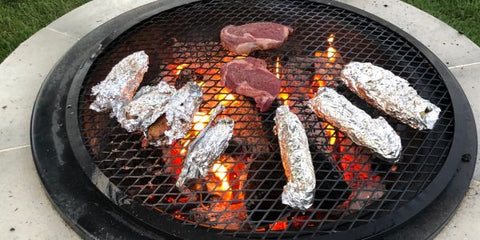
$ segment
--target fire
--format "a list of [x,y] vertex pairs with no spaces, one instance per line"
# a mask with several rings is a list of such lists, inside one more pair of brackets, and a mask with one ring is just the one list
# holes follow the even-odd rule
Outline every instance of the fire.
[[325,132],[327,136],[328,138],[329,136],[329,142],[328,140],[329,145],[335,145],[337,139],[335,135],[336,132],[333,126],[327,123],[322,123],[324,124]]
[[212,168],[212,170],[214,173],[214,175],[222,181],[221,185],[218,189],[222,191],[226,191],[229,190],[230,187],[227,179],[227,175],[228,171],[226,167],[220,163],[215,163]]
[[336,60],[335,56],[337,51],[333,46],[333,41],[334,43],[335,38],[334,34],[330,34],[329,39],[328,37],[327,41],[329,45],[329,48],[327,50],[327,57],[329,58],[329,62],[334,63]]
[[269,225],[270,229],[274,231],[279,231],[287,229],[288,225],[288,222],[284,221],[278,221],[274,223]]
[[183,69],[189,66],[189,64],[181,64],[177,66],[175,70],[174,70],[171,72],[175,75],[179,75]]
[[196,112],[193,119],[194,127],[193,125],[193,130],[199,131],[203,130],[206,126],[210,119],[210,116],[203,112]]
[[275,74],[278,79],[280,79],[280,67],[281,67],[280,63],[279,59],[280,61],[279,57],[276,58],[275,67]]
[[329,44],[333,44],[334,40],[335,40],[335,36],[332,32],[332,34],[330,34],[329,39],[328,37],[327,41]]
[[335,62],[336,58],[334,57],[336,52],[336,49],[333,47],[329,47],[327,50],[327,57],[329,58],[329,62]]
[[221,102],[219,103],[221,104],[228,107],[228,106],[232,107],[233,106],[237,106],[241,105],[241,102],[239,101],[235,101],[236,99],[235,95],[230,92],[231,91],[225,88],[222,88],[219,93],[215,94],[216,95],[212,98]]
[[[333,44],[335,40],[335,35],[331,33],[327,40],[328,46],[329,46],[326,51],[327,52],[316,52],[315,51],[314,56],[318,58],[320,67],[316,67],[318,72],[319,70],[320,72],[320,73],[315,74],[313,78],[314,80],[314,85],[319,87],[323,87],[327,85],[327,81],[329,81],[333,80],[333,76],[329,74],[325,74],[329,71],[327,70],[333,68],[335,64],[337,61],[338,54],[336,48],[334,48]],[[323,69],[324,72],[321,72]]]
[[290,103],[289,99],[288,101],[289,95],[288,93],[281,93],[277,96],[279,96],[279,98],[283,100],[284,105],[289,105]]

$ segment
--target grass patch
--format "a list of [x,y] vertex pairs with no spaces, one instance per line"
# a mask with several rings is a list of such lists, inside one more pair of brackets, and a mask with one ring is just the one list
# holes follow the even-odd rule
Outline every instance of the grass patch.
[[443,21],[467,36],[467,37],[480,46],[480,0],[403,0],[406,2],[430,14]]
[[87,0],[0,0],[0,63],[20,44],[40,29],[44,27],[54,20],[58,18],[73,9],[89,1]]

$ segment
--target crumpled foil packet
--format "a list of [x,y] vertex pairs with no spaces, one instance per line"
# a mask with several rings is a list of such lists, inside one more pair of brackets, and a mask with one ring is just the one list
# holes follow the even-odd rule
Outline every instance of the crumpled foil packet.
[[384,159],[390,162],[397,162],[402,148],[400,138],[394,130],[382,116],[375,119],[371,118],[367,113],[355,106],[343,96],[339,94],[333,89],[325,87],[320,87],[315,97],[309,100],[308,105],[319,117],[324,119],[344,133],[354,142],[358,145],[366,147],[377,153]]
[[122,59],[119,63],[115,65],[104,80],[92,88],[92,95],[96,97],[94,101],[89,108],[97,112],[101,112],[112,109],[110,116],[113,117],[121,118],[124,113],[124,107],[133,97],[142,80],[145,73],[148,69],[149,57],[144,51],[138,51]]
[[170,97],[170,98],[165,106],[165,116],[169,129],[165,131],[162,137],[149,142],[151,144],[155,146],[168,145],[176,140],[184,137],[192,127],[194,114],[197,112],[202,101],[203,94],[200,86],[193,82],[189,82]]
[[435,123],[438,119],[441,109],[429,101],[419,96],[415,89],[410,86],[407,80],[397,76],[391,72],[382,68],[369,63],[351,62],[342,70],[341,79],[352,91],[372,105],[413,128],[421,130],[428,129],[433,129]]
[[172,96],[176,93],[176,89],[167,83],[162,81],[157,86],[144,86],[136,93],[132,101],[127,104],[124,110],[125,114],[123,114],[117,118],[118,122],[129,132],[140,131],[144,132],[147,131],[149,126],[153,124],[156,120],[166,112],[166,106]]
[[314,194],[316,179],[307,137],[301,122],[295,114],[291,113],[288,106],[279,106],[276,111],[274,132],[278,137],[283,165],[288,182],[284,187],[282,195],[282,203],[296,209],[305,210],[312,206],[314,198]]
[[181,190],[185,188],[184,184],[187,180],[197,178],[203,178],[207,175],[215,161],[221,156],[226,149],[233,134],[234,122],[231,118],[222,118],[216,121],[216,124],[212,127],[211,125],[218,114],[224,110],[224,105],[218,105],[211,114],[209,122],[205,128],[200,133],[196,139],[189,145],[187,154],[184,160],[182,170],[176,183],[176,186]]

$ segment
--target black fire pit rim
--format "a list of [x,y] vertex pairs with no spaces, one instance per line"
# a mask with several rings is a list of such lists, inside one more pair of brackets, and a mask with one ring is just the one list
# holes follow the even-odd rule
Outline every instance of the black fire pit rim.
[[[164,230],[173,230],[170,224],[175,222],[164,217],[159,218],[159,214],[134,202],[130,204],[127,198],[114,187],[111,183],[103,181],[105,177],[92,162],[84,146],[81,152],[71,150],[83,146],[78,126],[77,107],[78,95],[81,83],[89,68],[103,48],[130,27],[147,18],[170,8],[195,1],[188,1],[176,2],[175,6],[167,6],[163,0],[125,13],[111,20],[83,38],[69,51],[51,72],[44,83],[36,101],[32,117],[31,135],[32,149],[36,165],[42,180],[52,200],[63,215],[65,219],[74,225],[86,238],[94,238],[90,231],[75,218],[64,202],[66,198],[59,198],[59,194],[70,186],[63,186],[64,189],[53,189],[52,181],[58,180],[48,174],[47,169],[51,171],[60,170],[59,174],[69,176],[69,172],[61,172],[62,169],[55,165],[49,165],[43,158],[49,155],[48,150],[57,152],[56,159],[48,159],[61,165],[67,155],[69,163],[76,167],[81,166],[88,176],[77,176],[76,181],[82,182],[90,191],[100,193],[92,185],[88,178],[92,179],[96,186],[112,201],[121,205],[122,210],[115,206],[119,216],[148,216],[154,218],[155,223],[163,223]],[[456,122],[454,140],[450,153],[444,166],[432,183],[424,191],[428,190],[430,186],[439,184],[444,187],[435,187],[432,191],[438,193],[427,196],[423,193],[412,201],[424,205],[422,209],[434,200],[452,178],[454,171],[449,176],[443,172],[447,167],[457,169],[462,154],[469,153],[475,160],[476,152],[476,134],[465,134],[472,130],[468,126],[475,128],[471,108],[458,102],[468,102],[458,83],[443,63],[429,50],[414,38],[386,21],[371,14],[347,5],[332,1],[321,1],[314,1],[348,10],[377,22],[391,30],[407,40],[420,50],[432,64],[443,78],[451,96]],[[390,225],[395,226],[418,213],[418,211],[407,211],[410,213],[403,216],[397,216],[388,220],[381,218],[375,221],[383,225],[383,231],[368,229],[358,231],[361,227],[340,234],[339,238],[346,238],[366,236],[372,234],[381,234],[392,229]],[[51,129],[52,133],[43,135],[47,129],[39,123],[46,123],[53,127],[55,122],[48,122],[42,114],[47,109],[61,115],[63,112],[64,120],[59,115],[56,123],[65,123],[66,127],[61,126],[57,129]],[[50,104],[45,103],[45,99],[62,97],[61,93],[69,92],[67,103],[59,110]],[[176,236],[191,237],[200,237],[195,231],[202,231],[203,236],[221,238],[225,237],[217,235],[212,232],[199,228],[189,233],[181,232]],[[155,231],[154,227],[140,223],[136,223],[139,229],[145,228],[153,236],[173,237],[171,235]],[[58,91],[59,95],[55,97],[44,94],[56,86],[63,79],[69,79],[62,82],[66,85],[56,87],[67,91]],[[67,135],[72,143],[63,143],[64,151],[59,153],[56,145],[62,140],[58,133]],[[466,139],[467,144],[459,146],[459,135],[469,136],[473,139]],[[53,144],[47,145],[43,141],[46,137],[50,137]],[[70,192],[69,201],[76,201],[74,192]],[[80,55],[88,56],[85,61],[78,60]],[[105,211],[104,206],[99,206],[96,210]],[[471,174],[473,174],[473,167],[476,161],[472,161]],[[132,226],[124,223],[126,230]],[[410,204],[406,205],[391,214],[399,211]],[[81,165],[74,161],[82,161]],[[76,129],[72,122],[77,124]],[[64,63],[76,63],[68,65]],[[464,147],[462,152],[459,148]]]

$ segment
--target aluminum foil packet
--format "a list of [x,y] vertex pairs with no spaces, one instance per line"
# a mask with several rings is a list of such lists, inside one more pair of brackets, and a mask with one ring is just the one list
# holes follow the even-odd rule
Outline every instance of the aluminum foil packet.
[[176,186],[181,190],[185,188],[184,184],[187,180],[197,178],[203,178],[207,175],[215,161],[219,158],[228,147],[230,139],[232,138],[234,126],[234,121],[230,118],[222,118],[216,121],[215,125],[212,127],[212,123],[219,113],[224,110],[224,105],[218,105],[211,114],[209,122],[205,128],[200,133],[196,139],[189,145],[187,154],[184,160],[182,170],[176,183]]
[[421,130],[428,129],[433,129],[434,125],[438,119],[441,109],[429,101],[419,96],[415,89],[410,86],[407,80],[395,75],[391,72],[382,68],[369,63],[351,62],[344,67],[340,77],[345,84],[355,93],[360,97],[372,105],[413,128]]
[[144,132],[147,131],[149,126],[153,124],[156,120],[166,112],[166,106],[172,96],[176,93],[176,89],[167,83],[162,81],[157,86],[144,86],[137,92],[132,100],[125,106],[124,111],[125,114],[121,114],[117,119],[121,126],[129,132],[140,131]]
[[149,143],[155,146],[168,145],[175,141],[175,140],[183,138],[190,131],[192,127],[194,114],[197,112],[202,101],[203,94],[200,86],[199,86],[193,82],[188,82],[188,83],[171,96],[165,106],[165,115],[169,129],[165,131],[164,136]]
[[316,182],[315,173],[313,165],[307,137],[304,129],[298,117],[290,111],[288,106],[279,106],[276,111],[274,132],[278,137],[283,165],[288,182],[284,187],[282,195],[282,203],[296,209],[305,210],[311,207],[313,203]]
[[325,87],[320,87],[315,97],[309,100],[308,105],[319,117],[324,119],[332,125],[347,135],[354,142],[358,145],[368,148],[377,153],[384,159],[392,163],[397,162],[402,148],[401,144],[401,140],[399,136],[383,117],[379,117],[374,119],[364,111],[355,106],[342,95],[338,94],[335,90]]
[[108,110],[112,110],[110,116],[113,117],[121,117],[124,112],[124,107],[133,97],[143,79],[145,73],[148,69],[149,57],[143,50],[132,54],[122,59],[119,63],[115,65],[104,80],[92,88],[92,94],[95,98],[94,102],[90,105],[90,109],[98,112],[102,112]]

